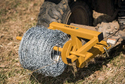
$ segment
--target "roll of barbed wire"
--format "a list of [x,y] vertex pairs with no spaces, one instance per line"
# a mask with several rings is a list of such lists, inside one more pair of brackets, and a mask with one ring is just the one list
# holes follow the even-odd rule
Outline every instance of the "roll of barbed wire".
[[[59,45],[57,46],[63,47],[64,43],[68,40],[68,38],[67,34],[64,33],[58,30],[51,30],[44,27],[33,27],[29,29],[24,35],[21,41],[19,49],[19,54],[20,62],[23,68],[28,69],[32,71],[44,74],[46,76],[50,76],[55,77],[59,75],[63,72],[66,67],[66,64],[64,64],[61,58],[61,56],[59,59],[59,54],[60,52],[55,51],[54,52],[53,47]],[[60,60],[57,60],[58,59]]]

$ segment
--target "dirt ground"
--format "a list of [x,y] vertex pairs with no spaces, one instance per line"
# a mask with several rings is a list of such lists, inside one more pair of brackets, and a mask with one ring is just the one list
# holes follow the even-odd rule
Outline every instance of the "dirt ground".
[[[78,70],[75,77],[74,76],[72,72],[72,68],[71,67],[67,67],[63,74],[55,78],[51,77],[45,77],[40,74],[35,74],[28,70],[22,68],[19,62],[18,54],[18,50],[20,42],[16,38],[16,36],[23,36],[23,35],[27,29],[31,28],[31,27],[36,25],[38,13],[39,13],[40,6],[42,5],[43,1],[44,0],[0,0],[0,84],[23,84],[21,83],[28,84],[92,84],[125,84],[125,46],[123,45],[120,46],[115,49],[114,49],[109,58],[107,58],[104,56],[97,57],[95,58],[95,62],[89,64],[88,67],[83,68]],[[106,21],[111,18],[108,15],[107,18],[97,19],[100,15],[104,15],[103,14],[99,14],[95,12],[93,16],[95,17],[94,25],[103,20]]]

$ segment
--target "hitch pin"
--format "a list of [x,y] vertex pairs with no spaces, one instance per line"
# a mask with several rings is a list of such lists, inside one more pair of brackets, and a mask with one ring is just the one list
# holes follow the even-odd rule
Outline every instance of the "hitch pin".
[[103,49],[105,50],[107,58],[108,56],[109,58],[109,55],[107,50],[104,46]]
[[56,44],[57,50],[57,56],[58,54],[56,61],[58,62],[60,58],[59,46],[60,45]]
[[18,36],[17,35],[16,39],[21,41],[22,37]]

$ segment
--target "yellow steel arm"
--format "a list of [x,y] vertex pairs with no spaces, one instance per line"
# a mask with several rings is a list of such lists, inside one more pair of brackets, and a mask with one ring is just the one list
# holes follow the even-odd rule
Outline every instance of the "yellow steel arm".
[[[56,30],[56,29],[61,31],[65,33],[70,35],[71,37],[71,39],[67,42],[64,44],[63,48],[59,48],[60,53],[61,51],[61,56],[63,61],[65,64],[69,64],[75,61],[76,61],[77,67],[81,68],[85,66],[86,61],[90,61],[88,60],[90,59],[97,55],[97,54],[101,54],[105,52],[103,47],[106,47],[104,48],[108,49],[112,46],[108,46],[106,42],[101,40],[103,40],[103,34],[100,32],[95,31],[82,28],[80,28],[73,26],[68,25],[55,22],[52,22],[49,27],[49,29]],[[82,45],[82,43],[80,39],[81,38],[89,40],[85,45]],[[54,50],[57,50],[57,48],[55,45]]]
[[[64,44],[63,48],[59,48],[55,46],[55,47],[52,49],[57,50],[61,52],[61,57],[63,61],[65,64],[69,64],[75,62],[76,62],[77,66],[77,67],[81,68],[85,66],[86,65],[86,61],[90,61],[88,60],[94,57],[98,54],[102,54],[106,51],[104,51],[104,46],[107,50],[112,46],[108,46],[106,42],[104,41],[103,40],[103,34],[100,32],[95,31],[86,29],[73,26],[59,23],[55,22],[52,22],[49,27],[49,29],[56,30],[56,29],[61,31],[65,33],[70,35],[71,37],[71,39]],[[84,39],[90,40],[86,43],[87,44],[82,45],[81,38]],[[23,39],[21,37],[17,37],[18,41],[19,40]]]

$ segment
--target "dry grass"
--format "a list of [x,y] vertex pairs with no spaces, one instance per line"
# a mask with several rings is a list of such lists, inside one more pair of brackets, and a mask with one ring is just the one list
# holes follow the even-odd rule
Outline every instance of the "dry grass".
[[40,84],[38,83],[45,84],[89,84],[93,83],[93,84],[97,83],[103,84],[101,83],[108,84],[114,83],[119,84],[124,84],[125,82],[125,48],[122,48],[114,54],[109,58],[96,58],[96,63],[91,63],[88,67],[81,69],[76,73],[76,77],[73,76],[71,67],[68,67],[64,73],[58,77],[54,78],[50,77],[44,77],[41,75],[36,74],[32,73],[32,75],[30,74],[31,72],[22,68],[19,62],[18,55],[18,50],[20,41],[16,40],[16,36],[23,36],[23,33],[28,29],[31,27],[36,25],[37,19],[37,18],[41,4],[42,4],[43,0],[0,0],[0,84],[18,84],[22,83],[27,84]]
[[3,83],[14,83],[29,82],[29,78],[26,77],[30,77],[29,75],[27,76],[27,70],[22,69],[19,63],[18,54],[19,43],[20,43],[17,39],[16,41],[16,36],[22,36],[25,31],[36,24],[37,18],[39,11],[41,5],[43,1],[41,0],[2,0],[0,4],[0,84]]

